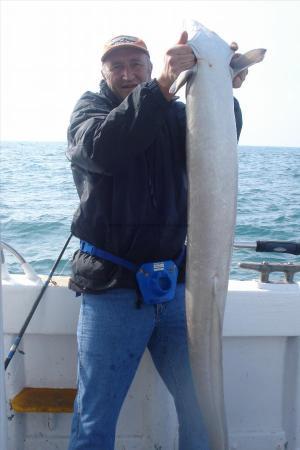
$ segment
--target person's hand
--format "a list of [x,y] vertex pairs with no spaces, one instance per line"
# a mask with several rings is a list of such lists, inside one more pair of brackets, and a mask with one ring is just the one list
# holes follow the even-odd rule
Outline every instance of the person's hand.
[[188,38],[188,34],[185,30],[181,35],[179,40],[176,45],[172,47],[166,52],[164,61],[164,65],[163,70],[160,76],[157,81],[163,94],[167,100],[172,99],[173,95],[169,93],[169,88],[177,78],[180,73],[193,67],[196,62],[195,56],[190,46],[187,45]]
[[[246,69],[242,71],[233,78],[232,83],[233,88],[240,88],[245,80],[246,77],[248,73],[248,69]],[[236,52],[238,49],[238,45],[236,42],[232,42],[230,46],[231,49]],[[235,53],[232,58],[232,60],[236,59],[237,58],[242,54],[239,53]]]

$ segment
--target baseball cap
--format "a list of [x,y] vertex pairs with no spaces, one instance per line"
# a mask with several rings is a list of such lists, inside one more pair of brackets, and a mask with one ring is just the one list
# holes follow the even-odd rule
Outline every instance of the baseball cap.
[[125,35],[120,35],[118,36],[113,38],[107,42],[104,46],[103,53],[101,59],[102,63],[107,56],[107,55],[113,51],[114,49],[119,48],[126,47],[139,49],[141,50],[149,56],[150,56],[146,45],[144,41],[141,39],[137,37]]

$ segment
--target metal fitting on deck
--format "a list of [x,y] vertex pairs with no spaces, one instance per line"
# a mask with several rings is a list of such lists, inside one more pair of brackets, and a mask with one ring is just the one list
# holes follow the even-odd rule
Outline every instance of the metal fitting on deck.
[[284,273],[285,277],[285,282],[290,284],[294,284],[294,277],[295,273],[300,272],[300,264],[288,263],[270,263],[265,261],[261,263],[255,262],[243,262],[239,263],[239,267],[243,269],[247,269],[254,270],[260,272],[260,281],[264,283],[270,283],[269,277],[272,272],[279,272]]

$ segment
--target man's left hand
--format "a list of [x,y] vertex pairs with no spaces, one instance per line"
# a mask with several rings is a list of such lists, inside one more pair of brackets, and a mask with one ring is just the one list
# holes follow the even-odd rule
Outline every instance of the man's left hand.
[[[245,80],[248,73],[248,69],[246,69],[242,71],[233,78],[232,83],[233,88],[240,88]],[[238,49],[238,45],[236,42],[232,42],[230,46],[230,47],[233,51],[237,51]],[[242,54],[238,53],[235,53],[232,58],[232,60],[237,58]]]

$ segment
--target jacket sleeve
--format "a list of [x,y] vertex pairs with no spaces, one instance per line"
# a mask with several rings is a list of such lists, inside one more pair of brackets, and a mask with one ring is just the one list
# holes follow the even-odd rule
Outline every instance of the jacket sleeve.
[[243,122],[242,118],[242,114],[240,106],[238,101],[235,97],[234,100],[234,111],[236,123],[237,139],[239,141],[240,134],[242,129]]
[[149,147],[155,138],[163,120],[165,110],[169,107],[169,103],[162,94],[155,79],[136,87],[133,92],[116,107],[109,112],[109,107],[101,97],[91,93],[86,93],[75,107],[68,131],[68,146],[67,155],[72,163],[92,172],[111,174],[127,165],[130,158],[134,157]]

